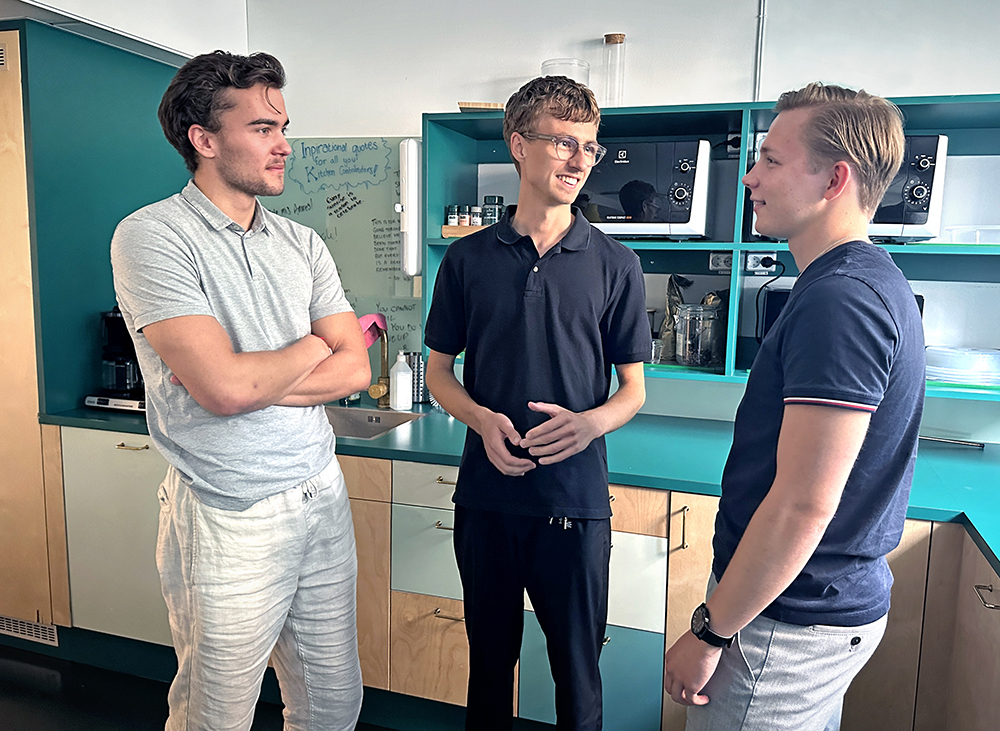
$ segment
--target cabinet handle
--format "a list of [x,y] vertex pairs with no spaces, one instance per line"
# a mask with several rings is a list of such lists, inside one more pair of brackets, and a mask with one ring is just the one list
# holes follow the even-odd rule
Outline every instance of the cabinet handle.
[[614,494],[610,494],[609,497],[609,502],[614,502],[616,499]]
[[457,481],[447,480],[442,476],[440,475],[436,478],[435,482],[438,484],[454,486],[457,486]]
[[441,608],[435,608],[433,615],[435,618],[458,622],[465,622],[465,617],[459,617],[443,614]]
[[602,646],[606,646],[610,643],[612,638],[608,636],[603,637]]
[[454,531],[454,527],[446,526],[440,520],[435,522],[434,528],[441,530]]
[[138,451],[147,450],[150,448],[148,444],[143,445],[138,447],[134,446],[128,446],[123,442],[116,445],[115,446],[116,449],[131,451]]
[[689,506],[686,505],[681,508],[682,520],[681,549],[685,549],[690,548],[686,538],[686,519],[687,515],[690,510]]
[[988,585],[975,585],[974,587],[977,595],[984,607],[994,610],[1000,610],[1000,605],[990,603],[986,601],[983,595],[983,591],[993,592],[993,584]]

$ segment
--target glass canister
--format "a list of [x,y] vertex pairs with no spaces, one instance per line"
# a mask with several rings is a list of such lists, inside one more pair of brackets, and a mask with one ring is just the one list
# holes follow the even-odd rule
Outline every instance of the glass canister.
[[675,315],[676,327],[676,340],[675,350],[677,363],[687,366],[708,366],[721,361],[719,345],[723,340],[721,331],[726,325],[720,318],[720,305],[679,304]]
[[487,226],[497,223],[500,219],[503,213],[503,196],[485,195],[482,207],[482,224]]

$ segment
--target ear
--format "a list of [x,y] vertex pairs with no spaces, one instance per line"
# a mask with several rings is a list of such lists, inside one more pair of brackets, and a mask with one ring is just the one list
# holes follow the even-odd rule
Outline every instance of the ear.
[[516,132],[511,135],[510,144],[510,151],[512,158],[519,163],[524,161],[527,155],[525,138],[520,135],[521,134]]
[[208,158],[214,158],[217,154],[214,143],[214,135],[200,125],[195,124],[188,128],[188,138],[197,153],[203,157]]
[[850,166],[846,161],[836,161],[830,169],[830,175],[824,195],[825,200],[833,200],[840,197],[850,187],[855,185],[853,171]]

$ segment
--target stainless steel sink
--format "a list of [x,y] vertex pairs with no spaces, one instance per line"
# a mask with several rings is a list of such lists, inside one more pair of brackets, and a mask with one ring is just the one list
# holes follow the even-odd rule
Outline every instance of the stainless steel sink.
[[326,412],[335,434],[339,437],[362,439],[372,439],[382,435],[402,424],[421,418],[424,414],[367,408],[336,406],[326,406]]

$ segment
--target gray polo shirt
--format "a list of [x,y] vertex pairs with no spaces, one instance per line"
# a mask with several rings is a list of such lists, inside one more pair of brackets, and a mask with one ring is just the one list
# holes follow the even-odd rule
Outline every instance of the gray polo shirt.
[[145,383],[148,431],[155,445],[188,482],[202,502],[222,509],[241,510],[260,500],[290,488],[318,474],[334,459],[335,437],[322,407],[271,407],[231,417],[218,416],[201,407],[182,386],[170,384],[171,373],[141,332],[149,324],[181,316],[204,315],[214,317],[230,336],[235,352],[273,351],[287,346],[310,333],[312,321],[350,310],[335,264],[323,240],[312,230],[268,211],[258,203],[252,229],[245,231],[222,212],[191,182],[178,194],[133,213],[119,224],[112,239],[111,254],[117,299],[132,336]]

